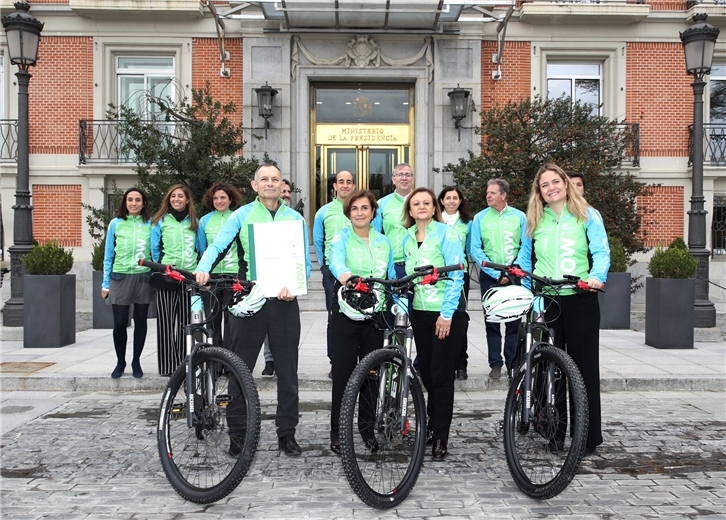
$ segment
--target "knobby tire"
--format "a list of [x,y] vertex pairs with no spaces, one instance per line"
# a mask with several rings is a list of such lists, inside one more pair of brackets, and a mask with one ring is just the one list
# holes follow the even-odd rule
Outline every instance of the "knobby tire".
[[[530,407],[533,412],[531,423],[525,425],[522,420],[522,408],[524,404],[524,387],[525,365],[521,365],[515,374],[507,396],[504,420],[504,442],[507,463],[511,474],[519,488],[527,495],[536,499],[549,499],[559,494],[569,485],[577,471],[583,455],[588,431],[588,408],[586,392],[582,378],[573,360],[563,350],[550,346],[538,346],[534,354],[531,367],[532,377],[532,390]],[[548,404],[548,381],[553,381],[555,404]]]
[[[227,349],[216,347],[200,349],[195,358],[193,367],[197,383],[194,406],[197,417],[195,427],[189,428],[187,422],[186,361],[179,366],[170,379],[161,402],[157,437],[159,454],[162,466],[169,482],[179,495],[192,502],[203,504],[215,502],[230,494],[239,484],[247,473],[255,455],[259,438],[260,424],[260,407],[258,393],[253,379],[247,367],[238,356]],[[242,435],[234,438],[244,438],[240,455],[235,457],[230,454],[230,420],[235,428],[235,434],[242,430]]]
[[[343,397],[340,416],[341,456],[346,476],[354,492],[366,504],[377,509],[389,509],[401,503],[408,495],[417,481],[423,460],[425,448],[425,427],[426,415],[423,388],[419,378],[415,375],[410,378],[407,408],[407,420],[402,430],[398,420],[400,413],[400,388],[404,367],[400,354],[396,350],[384,348],[370,353],[359,363],[349,379]],[[379,416],[377,412],[382,378],[384,391]],[[376,424],[375,418],[377,414],[381,420]]]

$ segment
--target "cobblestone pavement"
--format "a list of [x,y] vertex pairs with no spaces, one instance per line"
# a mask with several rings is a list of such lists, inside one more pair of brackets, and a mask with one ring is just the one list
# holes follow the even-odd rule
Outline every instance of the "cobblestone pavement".
[[6,392],[2,397],[2,467],[0,475],[2,519],[71,519],[312,518],[468,518],[627,518],[632,519],[726,517],[726,413],[722,392],[603,393],[604,444],[595,456],[585,459],[576,478],[562,494],[548,501],[535,501],[521,494],[509,476],[498,426],[503,413],[503,392],[457,393],[449,457],[443,463],[433,463],[427,455],[418,483],[406,501],[393,511],[376,511],[362,504],[350,489],[338,458],[328,450],[329,394],[322,392],[301,393],[301,420],[297,437],[304,450],[302,458],[292,459],[278,453],[274,427],[274,393],[262,392],[263,420],[258,454],[247,477],[229,497],[215,504],[203,506],[184,501],[173,492],[160,467],[155,443],[158,394],[97,394],[34,392]]

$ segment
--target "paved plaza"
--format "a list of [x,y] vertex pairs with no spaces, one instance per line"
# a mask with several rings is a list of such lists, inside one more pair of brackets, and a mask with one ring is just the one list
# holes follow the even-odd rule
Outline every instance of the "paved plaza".
[[500,425],[505,400],[503,391],[469,392],[457,392],[449,458],[435,464],[428,454],[417,484],[408,499],[391,511],[377,511],[366,506],[351,492],[338,457],[328,450],[329,392],[302,392],[299,437],[304,456],[292,459],[278,453],[274,428],[274,393],[261,392],[263,419],[259,449],[249,473],[236,490],[221,502],[204,506],[184,501],[171,489],[160,466],[155,442],[158,393],[5,392],[2,397],[2,517],[10,519],[124,519],[261,518],[270,519],[326,518],[446,518],[450,519],[509,518],[724,518],[726,514],[726,415],[723,392],[609,392],[603,394],[603,430],[605,442],[595,456],[585,459],[576,478],[562,494],[548,501],[535,501],[518,491],[506,467]]

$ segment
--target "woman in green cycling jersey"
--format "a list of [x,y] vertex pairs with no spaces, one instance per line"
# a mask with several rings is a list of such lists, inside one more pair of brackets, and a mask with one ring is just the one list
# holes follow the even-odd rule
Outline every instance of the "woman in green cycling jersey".
[[[346,385],[359,360],[371,352],[383,347],[383,331],[378,328],[373,317],[382,310],[383,294],[379,294],[376,302],[371,301],[359,302],[346,300],[346,284],[352,276],[395,279],[393,252],[389,239],[370,226],[378,207],[374,194],[367,190],[357,190],[349,196],[343,206],[343,214],[351,221],[351,226],[338,231],[332,241],[329,268],[336,280],[336,293],[343,299],[334,298],[330,324],[332,359],[332,378],[331,441],[330,448],[335,454],[340,454],[339,418],[342,399]],[[351,297],[355,299],[359,293],[352,293]],[[374,434],[370,432],[371,439]]]
[[574,289],[562,289],[548,302],[545,318],[548,325],[554,329],[556,346],[567,350],[581,372],[587,392],[589,411],[589,429],[585,455],[592,454],[602,442],[599,364],[599,334],[600,314],[598,296],[594,291],[603,287],[610,264],[610,252],[605,228],[599,213],[589,206],[562,169],[550,162],[541,167],[535,177],[526,214],[529,238],[522,242],[521,267],[540,276],[561,279],[566,275],[573,275],[587,281],[592,292],[577,295]]
[[[188,187],[182,184],[177,184],[170,187],[163,199],[159,209],[152,219],[151,248],[152,257],[155,262],[169,264],[175,267],[189,271],[194,271],[203,248],[202,243],[197,232],[198,224],[191,191]],[[165,280],[163,285],[157,287],[157,316],[158,367],[160,375],[171,375],[185,358],[185,328],[190,310],[190,297],[179,284],[169,283]]]
[[[443,460],[448,452],[447,444],[453,412],[455,370],[467,325],[462,292],[463,284],[463,272],[455,271],[449,274],[450,280],[440,282],[434,285],[415,285],[411,317],[422,379],[428,394],[427,412],[428,416],[427,443],[433,442],[432,455],[434,460]],[[407,232],[403,244],[406,273],[413,274],[416,267],[427,265],[441,266],[464,263],[464,254],[459,235],[455,229],[440,222],[440,213],[434,192],[426,188],[418,188],[411,193],[404,205],[404,215]]]
[[149,205],[145,193],[138,188],[132,187],[125,191],[116,216],[109,224],[105,244],[103,278],[101,294],[104,299],[108,298],[112,306],[114,319],[113,337],[117,363],[111,377],[115,379],[121,377],[126,367],[127,328],[129,320],[130,305],[134,304],[134,329],[132,371],[134,377],[139,378],[144,375],[140,365],[140,356],[144,347],[147,331],[147,314],[152,295],[148,280],[149,268],[138,266],[138,258],[151,258],[150,247],[151,230]]
[[[452,227],[458,232],[464,252],[468,251],[468,245],[472,219],[468,204],[461,190],[455,186],[445,186],[439,194],[438,201],[443,223]],[[456,378],[460,380],[468,380],[468,358],[467,351],[468,339],[465,333],[458,362],[456,368]],[[465,258],[464,262],[464,280],[463,293],[464,299],[468,301],[470,278],[468,271],[468,264]],[[467,333],[469,318],[467,313]]]
[[[240,202],[242,197],[238,190],[228,183],[220,182],[213,184],[205,193],[202,200],[203,205],[213,211],[205,215],[200,219],[198,233],[202,242],[202,252],[206,249],[207,244],[212,244],[220,231]],[[215,290],[214,294],[205,293],[205,307],[214,317],[212,323],[214,345],[229,347],[229,319],[227,314],[223,312],[222,305],[231,303],[232,291],[228,287],[220,290]],[[234,275],[238,274],[240,259],[238,253],[239,237],[230,246],[225,255],[219,258],[211,273],[211,278],[221,274]]]

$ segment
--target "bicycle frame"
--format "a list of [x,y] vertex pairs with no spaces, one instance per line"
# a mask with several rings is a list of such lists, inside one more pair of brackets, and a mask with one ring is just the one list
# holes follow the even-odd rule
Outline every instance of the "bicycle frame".
[[[408,404],[408,395],[410,380],[413,375],[415,370],[412,364],[411,358],[413,342],[413,332],[406,312],[396,305],[396,309],[395,320],[393,328],[387,328],[384,333],[384,348],[394,348],[399,352],[404,363],[403,378],[401,389],[401,400],[399,426],[401,431],[405,434],[407,417],[406,412]],[[383,405],[386,388],[392,389],[392,374],[388,373],[387,377],[382,377],[379,386],[379,396],[376,413],[376,428],[379,428],[383,421]],[[391,345],[391,335],[400,339],[397,343]],[[400,338],[405,338],[402,346]]]
[[[523,422],[528,425],[532,420],[531,400],[532,386],[532,373],[529,368],[533,363],[533,357],[536,352],[537,348],[543,345],[554,345],[554,331],[546,326],[544,319],[544,310],[541,306],[541,301],[539,296],[535,301],[539,303],[536,308],[529,312],[526,321],[525,351],[524,354],[525,358],[524,397],[525,406],[523,406],[522,415]],[[554,375],[549,372],[547,386],[548,400],[552,405],[554,402]],[[533,341],[536,331],[540,332],[539,338],[546,336],[549,341]]]

